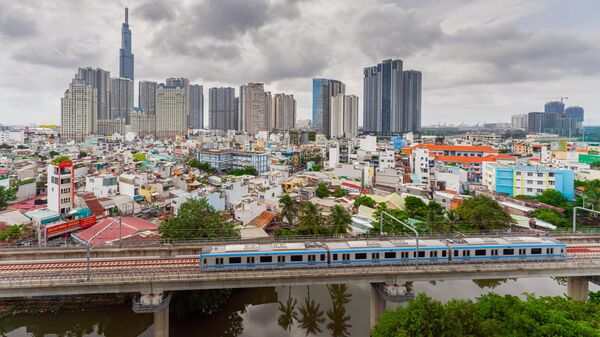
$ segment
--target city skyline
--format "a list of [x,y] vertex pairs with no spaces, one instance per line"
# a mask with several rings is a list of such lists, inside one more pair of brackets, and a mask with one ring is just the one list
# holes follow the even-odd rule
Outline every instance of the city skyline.
[[[584,106],[588,112],[586,119],[592,123],[600,122],[593,112],[599,107],[595,99],[599,50],[592,42],[593,30],[597,25],[589,15],[589,6],[599,6],[591,1],[511,1],[511,6],[500,6],[490,2],[464,3],[453,10],[450,2],[427,1],[415,7],[404,2],[352,1],[337,3],[274,1],[256,2],[253,7],[242,1],[207,1],[193,6],[146,1],[134,1],[129,5],[129,22],[132,32],[137,80],[159,81],[168,77],[184,77],[207,88],[225,86],[237,87],[248,82],[263,82],[268,91],[292,93],[297,101],[297,119],[310,118],[312,111],[312,77],[335,78],[347,84],[347,92],[357,94],[362,101],[362,68],[388,58],[400,58],[412,68],[422,71],[426,79],[423,85],[422,124],[498,121],[509,121],[512,114],[539,110],[544,102],[563,96],[571,97],[565,104]],[[3,114],[3,124],[57,123],[60,115],[59,100],[77,67],[103,68],[115,76],[119,71],[119,58],[115,51],[120,47],[124,4],[44,4],[35,18],[33,3],[2,4],[4,14],[0,19],[0,37],[8,48],[1,54],[3,78],[0,83],[5,88],[0,95],[0,110]],[[322,18],[338,11],[343,7],[347,16],[344,24],[334,17],[328,22]],[[247,18],[235,18],[233,8],[246,8]],[[360,19],[374,24],[361,26],[360,30],[348,25]],[[36,77],[36,84],[24,86],[22,77]],[[181,38],[193,33],[200,34],[187,41]],[[208,109],[204,107],[204,125],[208,122]],[[503,43],[485,45],[487,39]],[[298,28],[304,28],[301,36],[296,36]],[[197,18],[207,19],[202,23],[195,22]],[[359,117],[363,125],[361,103]],[[217,30],[217,23],[227,22]],[[180,30],[168,29],[180,25]]]

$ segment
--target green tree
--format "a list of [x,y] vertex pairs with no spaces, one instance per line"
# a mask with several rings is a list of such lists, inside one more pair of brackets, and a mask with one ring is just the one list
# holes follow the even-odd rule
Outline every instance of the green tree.
[[[373,213],[373,217],[374,217],[376,221],[372,223],[373,227],[371,231],[372,234],[377,234],[381,233],[380,222],[382,211],[401,221],[406,223],[408,219],[407,213],[405,211],[394,208],[390,208],[383,202],[378,205],[378,209]],[[383,232],[389,234],[399,234],[404,233],[408,230],[404,226],[396,221],[391,220],[388,216],[384,216],[383,225]]]
[[9,203],[15,200],[16,200],[16,190],[13,188],[7,188],[3,186],[0,186],[0,211],[4,210],[8,207]]
[[339,198],[343,197],[347,194],[345,190],[341,188],[336,188],[333,193],[333,196],[337,198]]
[[322,198],[329,197],[330,193],[330,192],[325,183],[319,183],[316,189],[316,195],[320,198]]
[[301,213],[299,219],[301,227],[300,228],[304,233],[311,234],[319,234],[323,231],[321,225],[323,221],[323,217],[319,206],[307,200],[302,206]]
[[60,153],[53,150],[49,152],[49,156],[52,157],[54,157],[60,155]]
[[551,189],[547,189],[536,197],[538,201],[546,204],[564,208],[569,206],[569,200],[563,196],[561,192]]
[[469,225],[470,227],[482,230],[502,229],[511,225],[513,221],[510,215],[500,206],[498,202],[486,196],[479,195],[465,200],[455,209],[455,213],[459,216],[460,221]]
[[584,197],[585,203],[584,207],[593,207],[593,209],[598,210],[600,209],[600,180],[595,180],[587,181],[583,183],[584,191]]
[[407,196],[404,200],[405,206],[405,210],[410,218],[423,218],[426,214],[426,210],[427,204],[420,198],[412,196]]
[[299,211],[299,207],[298,202],[291,197],[287,194],[280,196],[279,205],[281,209],[281,217],[287,221],[287,225],[291,228],[294,224],[294,221]]
[[362,205],[368,207],[373,208],[376,204],[375,200],[366,195],[361,195],[354,200],[354,202],[353,206],[358,208],[358,207]]
[[559,227],[563,227],[564,228],[569,227],[573,224],[570,220],[560,213],[552,209],[539,209],[533,212],[532,216],[539,219],[550,223]]
[[345,208],[338,204],[336,204],[331,210],[329,217],[329,223],[331,227],[331,232],[334,234],[344,234],[348,232],[349,226],[352,222],[352,216]]
[[17,239],[22,237],[23,233],[23,227],[25,227],[21,224],[22,225],[14,225],[0,232],[0,241],[4,241]]
[[228,174],[237,176],[248,175],[259,176],[258,172],[256,168],[252,166],[244,166],[246,167],[235,169],[233,169],[227,172]]
[[185,202],[180,206],[177,214],[168,220],[161,223],[159,230],[163,238],[170,239],[190,239],[207,238],[230,237],[239,237],[239,230],[235,229],[232,223],[222,219],[221,213],[216,211],[207,201],[205,197],[198,200],[193,199]]
[[79,160],[80,159],[84,158],[88,156],[88,153],[84,151],[80,151],[78,155]]

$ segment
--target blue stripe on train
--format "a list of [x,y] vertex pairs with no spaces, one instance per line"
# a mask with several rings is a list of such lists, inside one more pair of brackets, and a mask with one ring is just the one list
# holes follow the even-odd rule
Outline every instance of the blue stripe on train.
[[279,262],[271,263],[265,263],[245,264],[241,264],[243,263],[237,264],[207,265],[203,265],[202,268],[217,268],[240,267],[253,267],[274,266],[297,265],[312,265],[327,264],[327,261],[323,261],[309,262],[304,261],[302,262],[287,262],[277,263]]
[[228,257],[233,256],[231,257],[242,256],[257,256],[280,255],[304,255],[323,254],[327,254],[327,250],[312,250],[310,251],[282,251],[264,252],[266,251],[258,252],[242,252],[222,253],[214,254],[208,253],[204,253],[200,256],[209,257]]

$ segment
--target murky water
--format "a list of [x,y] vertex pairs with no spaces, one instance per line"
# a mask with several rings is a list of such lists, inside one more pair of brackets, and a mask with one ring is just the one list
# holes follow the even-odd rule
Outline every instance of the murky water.
[[[349,284],[345,285],[280,287],[235,290],[221,312],[211,315],[204,315],[171,310],[170,337],[226,336],[255,337],[273,336],[331,336],[340,337],[369,335],[369,303],[370,289],[368,284]],[[31,336],[82,337],[153,337],[153,316],[146,314],[134,314],[129,304],[120,306],[53,315],[22,315],[0,319],[0,336],[13,337]],[[437,299],[444,301],[454,298],[475,298],[483,293],[494,292],[501,294],[521,295],[526,292],[541,296],[563,295],[566,287],[558,280],[548,278],[495,281],[477,281],[415,282],[412,287],[416,293],[424,292]],[[590,290],[600,290],[600,287],[590,284]],[[389,304],[389,308],[399,304]]]

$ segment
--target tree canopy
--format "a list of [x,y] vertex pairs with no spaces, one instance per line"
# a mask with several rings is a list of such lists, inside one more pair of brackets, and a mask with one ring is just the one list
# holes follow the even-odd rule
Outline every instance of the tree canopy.
[[198,170],[213,174],[217,171],[216,170],[210,166],[210,164],[206,162],[201,162],[196,159],[197,158],[193,158],[187,163],[190,167],[198,169]]
[[281,219],[286,221],[288,226],[291,227],[294,225],[294,221],[300,211],[298,202],[291,197],[287,194],[280,196],[279,205],[281,209]]
[[600,336],[600,305],[578,301],[562,297],[544,297],[536,298],[529,296],[527,300],[522,300],[515,296],[490,294],[483,295],[475,302],[468,300],[451,300],[444,304],[431,298],[424,294],[420,294],[406,306],[386,311],[374,328],[371,335],[375,337],[409,337],[426,336],[447,337],[480,336],[500,337],[507,336],[521,337],[536,336],[563,336],[567,337],[584,336]]
[[352,222],[352,217],[350,213],[343,207],[337,203],[331,210],[329,217],[329,223],[331,227],[331,233],[336,234],[345,234],[348,230],[349,226]]
[[510,215],[500,206],[498,202],[486,196],[479,195],[465,200],[455,209],[455,213],[459,216],[460,222],[468,224],[472,228],[484,230],[497,229],[501,229],[510,226],[513,221]]
[[323,218],[321,210],[319,206],[307,200],[302,206],[301,210],[301,214],[299,218],[300,222],[300,228],[302,232],[309,234],[319,234],[323,231],[321,225],[323,222]]
[[339,198],[344,197],[347,193],[345,192],[347,191],[339,187],[334,190],[333,195],[334,197]]
[[561,192],[551,189],[547,189],[535,198],[540,202],[550,205],[564,208],[569,207],[569,200],[563,196]]
[[256,168],[252,166],[244,166],[246,167],[235,169],[229,170],[227,173],[231,175],[240,176],[245,175],[249,175],[258,176],[259,174]]
[[239,230],[235,229],[232,223],[222,219],[221,213],[216,211],[207,201],[205,197],[198,200],[192,199],[185,202],[180,206],[176,215],[160,224],[159,230],[163,238],[172,239],[187,239],[231,237],[239,237]]
[[0,211],[6,209],[11,201],[14,201],[16,198],[16,190],[12,188],[7,188],[3,186],[0,186]]
[[354,200],[354,204],[353,205],[354,207],[358,207],[362,205],[365,206],[373,208],[376,204],[375,200],[366,195],[361,195]]
[[319,183],[316,189],[316,195],[320,198],[322,198],[329,197],[330,193],[330,192],[325,183]]

